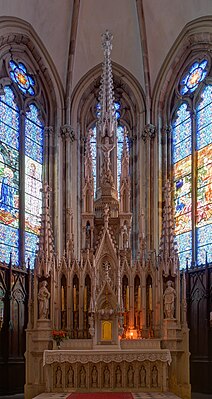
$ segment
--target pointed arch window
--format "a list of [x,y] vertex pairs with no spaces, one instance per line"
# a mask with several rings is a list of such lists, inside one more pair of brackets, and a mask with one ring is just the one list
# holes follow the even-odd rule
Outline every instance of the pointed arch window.
[[211,183],[212,178],[211,174],[212,144],[212,80],[210,74],[210,59],[203,58],[192,63],[188,69],[183,75],[179,83],[178,96],[181,95],[172,118],[172,171],[174,186],[174,197],[175,229],[179,252],[180,266],[185,268],[187,259],[191,265],[191,263],[199,265],[212,261],[212,207],[211,200],[212,196]]
[[27,68],[24,63],[11,60],[8,65],[10,79],[6,78],[7,83],[0,95],[0,261],[8,264],[11,260],[13,264],[23,266],[30,257],[30,264],[33,265],[38,238],[40,225],[41,203],[41,193],[43,154],[43,123],[40,116],[40,110],[35,100],[35,96],[37,88],[35,80],[28,72]]

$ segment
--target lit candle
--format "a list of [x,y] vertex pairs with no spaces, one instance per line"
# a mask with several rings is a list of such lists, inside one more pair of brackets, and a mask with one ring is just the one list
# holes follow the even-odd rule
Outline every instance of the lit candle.
[[76,288],[74,285],[73,290],[73,297],[74,301],[73,306],[74,304],[73,308],[74,306],[74,311],[76,311]]
[[84,289],[84,312],[88,311],[87,310],[87,286],[85,286]]
[[149,289],[149,309],[151,312],[153,308],[152,305],[152,287],[150,284]]
[[126,289],[126,306],[125,306],[127,313],[129,310],[129,286],[127,286]]
[[62,285],[61,290],[61,310],[64,311],[65,309],[65,299],[64,292],[64,288]]
[[141,287],[139,284],[138,290],[137,305],[137,311],[140,311],[141,303]]

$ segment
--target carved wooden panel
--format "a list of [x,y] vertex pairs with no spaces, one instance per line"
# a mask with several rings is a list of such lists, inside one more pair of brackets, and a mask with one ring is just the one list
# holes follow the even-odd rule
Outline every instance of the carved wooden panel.
[[28,277],[28,272],[25,270],[17,268],[12,268],[4,264],[0,264],[0,294],[1,308],[0,306],[1,312],[0,316],[2,320],[1,322],[0,339],[0,374],[2,378],[0,380],[0,395],[3,394],[23,392],[23,390],[25,379],[25,364],[24,355],[26,342],[25,331],[27,324]]
[[212,374],[212,324],[210,324],[210,313],[212,310],[212,266],[209,267],[189,270],[187,276],[187,290],[188,312],[188,323],[190,330],[190,348],[191,356],[190,360],[191,378],[191,382],[192,390],[196,392],[212,392],[212,388],[210,379]]

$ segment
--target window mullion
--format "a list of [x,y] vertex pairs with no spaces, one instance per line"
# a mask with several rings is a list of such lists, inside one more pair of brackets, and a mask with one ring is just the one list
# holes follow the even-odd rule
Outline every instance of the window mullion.
[[20,114],[20,142],[19,153],[20,159],[19,157],[20,166],[19,170],[20,176],[19,175],[20,187],[19,185],[20,195],[19,197],[20,201],[19,208],[20,214],[19,223],[19,233],[20,247],[19,258],[20,264],[22,267],[25,263],[25,116],[23,112],[23,110]]
[[197,184],[197,164],[196,143],[196,113],[194,108],[193,107],[192,114],[192,165],[192,193],[191,191],[192,198],[192,214],[191,212],[192,218],[192,262],[195,263],[196,261],[196,254],[197,250],[196,245],[196,214],[197,194],[196,190]]

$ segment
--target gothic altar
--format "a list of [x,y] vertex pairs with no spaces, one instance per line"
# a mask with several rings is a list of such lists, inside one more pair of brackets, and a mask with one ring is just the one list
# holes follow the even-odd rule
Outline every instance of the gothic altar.
[[[90,391],[94,390],[154,391],[171,391],[186,399],[190,399],[188,332],[186,314],[185,276],[180,277],[177,251],[174,238],[170,182],[166,181],[162,232],[158,254],[147,250],[144,229],[145,213],[140,209],[139,237],[139,253],[135,260],[132,255],[131,236],[132,219],[131,206],[131,189],[129,151],[126,128],[124,134],[121,162],[120,185],[120,193],[118,193],[117,170],[117,122],[115,116],[112,71],[110,55],[112,47],[110,33],[106,32],[103,36],[104,61],[100,91],[97,129],[96,182],[96,196],[94,192],[93,163],[91,144],[93,132],[89,129],[86,137],[82,189],[82,203],[80,220],[81,238],[81,251],[78,259],[75,250],[75,233],[73,227],[73,212],[69,216],[69,233],[65,238],[65,251],[60,260],[54,252],[53,237],[51,224],[49,188],[45,183],[43,189],[43,207],[41,232],[29,304],[29,321],[27,331],[25,398],[31,398],[42,392],[63,392],[75,390]],[[52,329],[61,329],[68,332],[69,339],[63,341],[59,350],[52,338]]]

